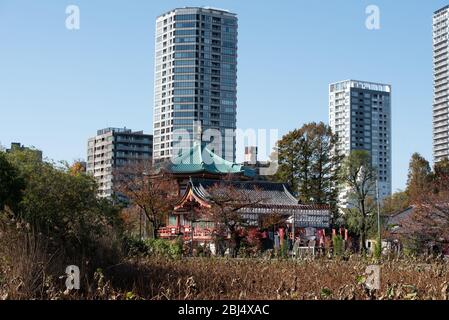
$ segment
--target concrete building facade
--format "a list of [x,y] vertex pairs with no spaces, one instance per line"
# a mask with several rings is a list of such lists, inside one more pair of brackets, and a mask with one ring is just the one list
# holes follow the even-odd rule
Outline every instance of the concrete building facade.
[[440,160],[449,156],[449,67],[449,44],[448,40],[449,30],[449,6],[446,6],[434,12],[433,19],[433,85],[434,89],[433,104],[433,157],[435,162]]
[[[237,16],[225,10],[195,7],[174,9],[158,17],[156,23],[154,112],[153,126],[154,134],[154,161],[159,161],[179,155],[180,149],[190,148],[199,130],[202,134],[202,139],[211,142],[213,151],[227,160],[235,161],[235,141],[237,94]],[[215,130],[212,137],[205,137],[211,130]]]
[[[382,199],[391,194],[392,183],[391,160],[391,149],[392,145],[391,126],[391,85],[353,80],[347,80],[330,84],[329,89],[329,123],[334,133],[338,134],[338,140],[337,149],[340,154],[347,155],[353,150],[367,150],[371,156],[372,164],[377,170],[377,178],[379,189],[379,197]],[[341,198],[345,198],[344,190]]]
[[153,143],[153,135],[143,134],[143,131],[134,132],[126,128],[107,128],[97,131],[97,136],[88,139],[87,166],[87,173],[93,175],[98,182],[99,186],[99,196],[110,198],[114,193],[113,187],[114,183],[114,169],[129,164],[141,161],[151,161],[152,157]]

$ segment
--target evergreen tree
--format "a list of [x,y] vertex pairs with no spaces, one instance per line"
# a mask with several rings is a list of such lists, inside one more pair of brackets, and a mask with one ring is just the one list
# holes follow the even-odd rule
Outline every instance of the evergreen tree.
[[431,168],[428,161],[418,153],[414,153],[410,161],[409,165],[407,185],[406,191],[412,204],[418,201],[420,197],[424,194],[427,189],[432,177],[431,172]]
[[331,131],[330,127],[321,122],[317,123],[313,122],[303,125],[300,129],[296,129],[288,133],[278,142],[276,150],[278,157],[279,167],[275,179],[279,181],[288,183],[292,191],[302,203],[330,203],[334,206],[336,205],[338,176],[337,175],[341,158],[337,153],[335,149],[337,138]]

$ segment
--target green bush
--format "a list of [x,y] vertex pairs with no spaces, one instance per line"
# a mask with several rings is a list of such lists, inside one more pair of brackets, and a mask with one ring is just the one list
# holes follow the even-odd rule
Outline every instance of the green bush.
[[164,256],[168,255],[169,248],[169,244],[168,241],[161,239],[147,239],[144,241],[146,246],[149,253],[158,256]]
[[147,254],[147,247],[144,241],[141,239],[134,237],[124,237],[123,240],[124,247],[124,251],[130,256],[143,255]]
[[129,256],[141,255],[150,256],[154,256],[174,258],[178,258],[182,256],[182,251],[183,243],[181,239],[174,240],[154,239],[147,239],[143,240],[136,238],[129,237],[124,239],[125,245],[125,249]]
[[344,241],[342,237],[343,236],[337,235],[333,237],[333,248],[334,256],[336,256],[340,257],[343,255],[344,251]]
[[182,256],[183,248],[183,243],[182,239],[178,238],[177,240],[171,241],[170,245],[169,246],[169,255],[173,258],[178,258]]
[[288,243],[286,239],[280,247],[280,257],[283,258],[287,258],[288,256]]

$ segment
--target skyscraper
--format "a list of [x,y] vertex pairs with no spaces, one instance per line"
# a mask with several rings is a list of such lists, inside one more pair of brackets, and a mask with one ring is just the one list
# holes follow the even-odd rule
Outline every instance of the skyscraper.
[[433,111],[433,157],[435,162],[440,160],[449,156],[449,124],[448,120],[449,114],[449,75],[448,70],[449,64],[448,43],[449,6],[445,6],[434,13],[433,18],[433,81],[434,88]]
[[[153,157],[156,162],[178,155],[182,146],[181,142],[190,144],[201,134],[204,140],[211,140],[213,151],[228,160],[235,161],[235,137],[233,137],[236,127],[237,83],[237,15],[224,10],[208,8],[194,8],[186,7],[172,10],[158,17],[156,23],[154,113],[153,125],[154,135],[154,150]],[[210,129],[215,129],[215,135],[209,139]]]
[[338,141],[337,148],[341,155],[347,155],[353,150],[365,150],[369,152],[372,160],[372,164],[377,170],[377,177],[378,181],[380,198],[383,198],[391,194],[391,85],[352,80],[348,80],[330,84],[329,89],[329,123],[334,133],[338,135]]
[[129,129],[123,128],[108,128],[97,131],[97,136],[88,139],[87,166],[87,173],[93,175],[97,181],[99,186],[99,197],[111,197],[114,193],[114,181],[118,178],[114,176],[114,169],[134,163],[142,161],[151,161],[153,140],[152,135],[145,134],[141,131],[135,132]]

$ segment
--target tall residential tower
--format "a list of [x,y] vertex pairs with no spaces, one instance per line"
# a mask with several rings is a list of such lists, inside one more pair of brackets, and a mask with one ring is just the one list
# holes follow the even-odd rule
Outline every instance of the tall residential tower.
[[352,80],[344,81],[330,84],[329,89],[329,123],[334,133],[337,133],[339,139],[337,148],[341,155],[347,155],[353,150],[365,150],[369,152],[372,160],[372,164],[377,170],[377,177],[378,181],[380,198],[383,198],[391,194],[391,85]]
[[449,56],[448,52],[449,46],[448,38],[449,32],[449,5],[436,11],[433,16],[433,82],[434,88],[433,111],[433,157],[435,162],[440,160],[449,156],[449,123],[448,121],[449,113]]
[[168,12],[158,17],[156,23],[154,113],[153,125],[154,133],[154,150],[153,157],[156,162],[179,155],[180,141],[191,143],[201,135],[207,135],[208,129],[215,129],[217,134],[211,139],[203,136],[203,140],[214,142],[214,152],[231,161],[235,160],[235,143],[237,88],[237,15],[224,10],[208,8],[179,8]]

